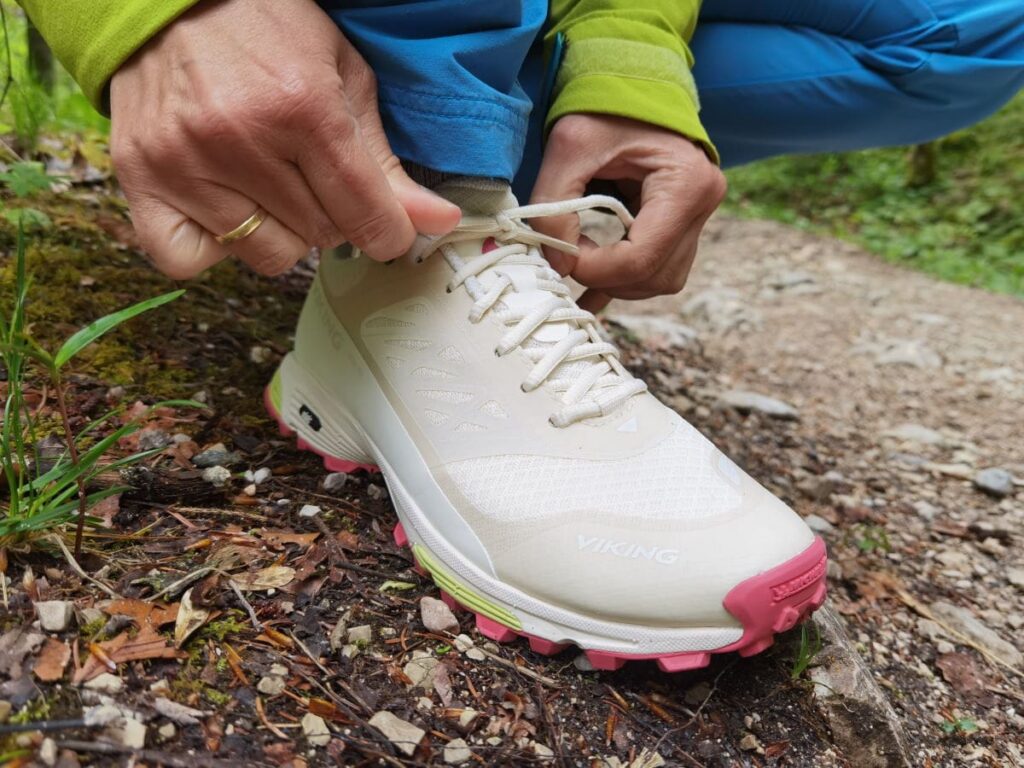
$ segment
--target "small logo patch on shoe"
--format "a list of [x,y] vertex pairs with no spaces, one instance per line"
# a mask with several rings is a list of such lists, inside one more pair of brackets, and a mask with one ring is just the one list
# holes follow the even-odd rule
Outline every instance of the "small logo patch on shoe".
[[299,410],[299,415],[313,431],[319,432],[322,427],[321,421],[317,415],[303,403]]
[[644,559],[663,565],[671,565],[678,561],[680,551],[673,549],[666,549],[656,546],[647,547],[635,542],[621,541],[578,534],[577,539],[578,550],[599,554],[611,555],[628,559]]

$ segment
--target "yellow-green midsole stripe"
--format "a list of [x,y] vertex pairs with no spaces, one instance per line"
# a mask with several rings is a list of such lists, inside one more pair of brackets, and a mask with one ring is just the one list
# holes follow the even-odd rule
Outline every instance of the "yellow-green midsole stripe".
[[522,628],[520,620],[514,615],[505,609],[488,601],[488,600],[457,581],[439,565],[427,549],[418,544],[413,544],[413,551],[420,565],[428,571],[440,588],[447,592],[457,601],[468,608],[504,625],[518,630]]
[[281,386],[281,376],[280,369],[276,369],[269,386],[269,395],[271,403],[279,415],[281,411],[281,401],[282,397]]

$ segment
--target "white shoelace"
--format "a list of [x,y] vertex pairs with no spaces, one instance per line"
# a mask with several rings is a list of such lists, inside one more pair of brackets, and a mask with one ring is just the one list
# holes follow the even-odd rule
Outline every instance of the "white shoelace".
[[[576,256],[579,252],[577,246],[532,230],[524,221],[528,219],[571,214],[593,208],[613,211],[628,229],[634,219],[621,202],[609,196],[593,195],[578,199],[513,207],[488,215],[465,215],[450,234],[423,242],[412,254],[418,262],[439,250],[455,272],[447,288],[449,293],[462,285],[474,300],[469,319],[477,324],[488,312],[509,328],[494,352],[500,357],[520,347],[534,366],[521,386],[528,393],[546,383],[551,390],[561,395],[564,406],[549,417],[552,425],[561,428],[585,419],[608,415],[634,396],[647,390],[646,383],[636,379],[621,365],[617,348],[601,339],[594,315],[577,307],[560,275],[550,267],[537,246],[546,245]],[[501,300],[516,289],[516,281],[500,269],[504,264],[535,267],[533,289],[549,294],[525,309],[514,309]],[[493,237],[497,247],[466,260],[452,247],[452,243]],[[554,322],[575,326],[554,343],[536,342],[536,331]],[[478,278],[492,268],[494,277],[489,286]]]

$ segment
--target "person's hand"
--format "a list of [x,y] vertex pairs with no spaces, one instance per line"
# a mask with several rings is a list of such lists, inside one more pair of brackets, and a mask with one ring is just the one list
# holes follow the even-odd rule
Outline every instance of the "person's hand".
[[[410,181],[390,149],[380,123],[373,72],[314,0],[218,0],[199,4],[156,36],[118,71],[111,82],[112,156],[141,242],[158,268],[173,278],[190,278],[233,253],[259,273],[276,274],[287,270],[313,246],[332,247],[348,240],[379,261],[397,257],[410,247],[417,231],[437,235],[448,231],[459,221],[460,209]],[[270,215],[253,234],[228,246],[218,245],[214,236],[228,233],[248,219],[259,207]]]
[[593,181],[610,181],[637,217],[625,240],[601,248],[580,235],[578,216],[543,219],[530,224],[544,233],[574,244],[579,241],[581,252],[577,258],[546,248],[547,258],[560,273],[569,275],[588,288],[579,302],[586,309],[597,312],[613,298],[638,299],[679,292],[684,286],[695,255],[701,228],[726,195],[725,177],[700,147],[677,133],[627,118],[589,114],[575,114],[560,118],[551,130],[531,202],[546,202],[582,196]]

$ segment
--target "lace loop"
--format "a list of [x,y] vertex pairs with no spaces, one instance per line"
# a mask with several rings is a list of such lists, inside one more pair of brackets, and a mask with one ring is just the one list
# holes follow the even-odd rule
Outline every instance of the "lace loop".
[[[517,206],[488,215],[466,214],[451,233],[423,243],[415,257],[418,262],[439,251],[455,271],[447,287],[448,292],[464,286],[474,301],[468,318],[475,324],[489,313],[509,328],[494,350],[499,357],[519,348],[534,365],[520,387],[527,393],[545,385],[561,397],[564,406],[548,419],[553,426],[563,428],[582,420],[608,415],[635,395],[646,391],[646,384],[632,377],[619,363],[616,347],[600,339],[595,316],[578,307],[572,299],[570,290],[539,252],[539,246],[548,246],[573,255],[580,253],[576,245],[537,232],[524,223],[527,219],[570,214],[590,209],[609,209],[629,228],[634,218],[620,201],[608,196],[594,195],[573,200]],[[529,293],[543,293],[527,306],[514,306],[508,295],[518,292],[516,279],[508,273],[512,268],[533,267]],[[498,246],[465,260],[453,247],[455,243],[491,237]],[[571,326],[555,341],[537,339],[542,328],[562,324]]]

